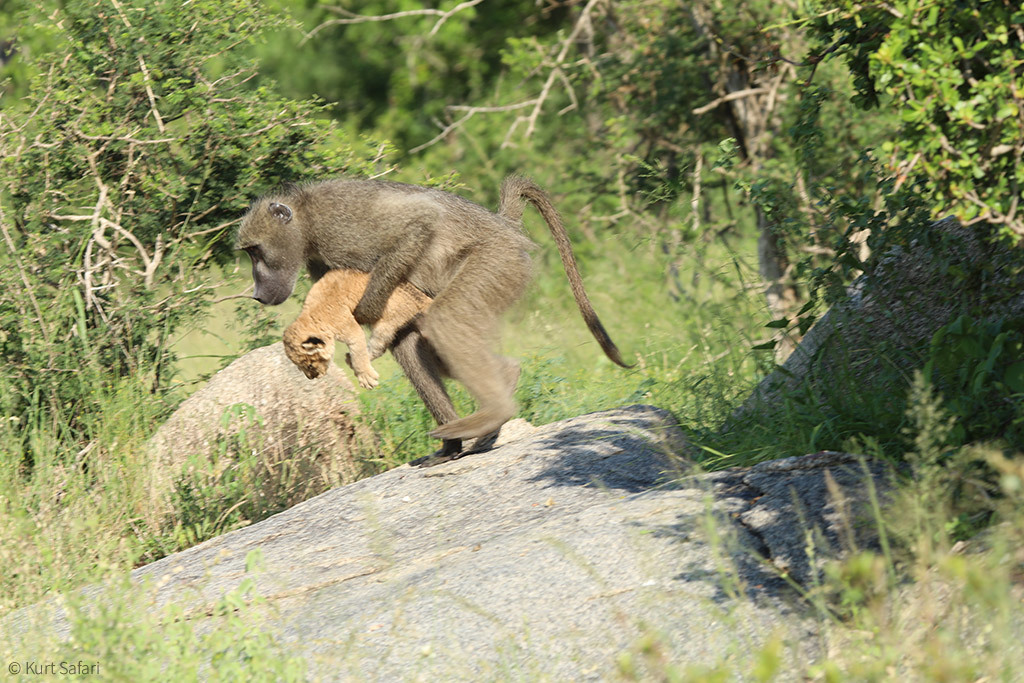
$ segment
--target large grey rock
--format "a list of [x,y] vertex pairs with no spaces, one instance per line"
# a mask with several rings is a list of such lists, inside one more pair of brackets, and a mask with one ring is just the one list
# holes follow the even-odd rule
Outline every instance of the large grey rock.
[[[370,435],[357,426],[358,402],[352,383],[340,369],[332,364],[328,374],[310,381],[287,358],[280,342],[247,353],[210,378],[206,385],[184,401],[149,441],[147,450],[152,460],[151,494],[157,510],[163,509],[176,479],[198,454],[205,463],[213,456],[229,461],[237,448],[258,450],[269,471],[281,472],[293,480],[304,482],[303,489],[292,494],[296,501],[358,478],[359,468],[353,456],[357,448],[370,442]],[[230,462],[216,463],[219,469],[230,466]],[[287,459],[290,467],[279,467]]]
[[[155,608],[170,601],[184,607],[189,618],[203,624],[217,599],[236,588],[245,577],[246,554],[261,548],[265,569],[256,575],[257,590],[271,605],[265,628],[308,659],[311,677],[329,680],[605,680],[615,675],[618,657],[629,651],[640,661],[643,638],[653,638],[666,661],[681,665],[714,663],[747,655],[770,636],[782,634],[805,662],[814,655],[815,620],[807,616],[796,595],[760,555],[785,567],[792,577],[809,576],[808,562],[799,560],[809,527],[822,527],[820,555],[841,550],[842,516],[825,491],[829,476],[856,495],[856,459],[834,453],[702,475],[678,457],[683,438],[671,414],[649,406],[633,406],[534,428],[522,424],[495,449],[430,468],[403,467],[330,491],[261,522],[168,557],[134,572],[135,580],[152,579]],[[68,633],[61,611],[54,611],[57,633]]]
[[890,464],[845,453],[824,451],[816,454],[764,462],[745,469],[735,469],[707,475],[717,485],[720,497],[729,492],[735,495],[752,497],[748,507],[738,512],[735,519],[753,534],[761,544],[759,551],[781,574],[806,587],[812,586],[822,579],[822,572],[827,562],[863,549],[878,550],[878,506],[886,502],[893,482]]
[[[809,331],[786,361],[775,371],[767,376],[721,430],[726,433],[775,418],[783,408],[784,397],[818,404],[847,397],[855,401],[864,396],[882,396],[892,392],[895,376],[908,376],[922,364],[922,354],[937,330],[965,313],[983,318],[1017,317],[1024,314],[1024,250],[987,241],[984,226],[964,227],[950,217],[931,226],[932,243],[893,248],[880,258],[874,270],[855,281],[844,299],[832,307]],[[856,391],[843,391],[843,387],[856,387]]]

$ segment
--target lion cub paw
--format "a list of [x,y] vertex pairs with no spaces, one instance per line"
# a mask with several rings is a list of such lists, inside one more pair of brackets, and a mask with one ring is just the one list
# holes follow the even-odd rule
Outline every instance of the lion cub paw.
[[354,372],[359,383],[364,389],[371,389],[375,387],[379,384],[379,374],[368,362],[364,367],[356,368],[353,364],[351,353],[346,353],[345,361]]

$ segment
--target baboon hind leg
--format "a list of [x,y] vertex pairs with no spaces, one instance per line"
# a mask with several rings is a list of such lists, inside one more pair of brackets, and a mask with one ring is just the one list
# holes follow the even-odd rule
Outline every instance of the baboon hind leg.
[[[469,455],[488,451],[494,448],[500,436],[503,425],[497,429],[483,436],[477,438],[466,444],[460,456]],[[509,396],[514,396],[515,389],[517,384],[520,373],[520,367],[518,362],[510,358],[502,358],[505,370],[505,378]]]
[[436,438],[449,439],[458,438],[462,439],[482,437],[496,433],[502,425],[514,416],[517,408],[506,374],[505,359],[478,348],[474,349],[464,349],[454,361],[456,369],[452,371],[453,378],[462,383],[477,402],[478,409],[470,415],[441,425],[430,434]]
[[515,414],[517,408],[513,395],[519,367],[515,361],[495,355],[492,350],[498,343],[500,317],[521,295],[529,280],[531,265],[526,252],[511,253],[497,245],[489,250],[481,249],[467,258],[456,277],[435,300],[421,320],[421,329],[452,377],[464,385],[477,403],[477,410],[470,415],[441,425],[430,434],[435,437],[445,439],[482,437],[494,433]]

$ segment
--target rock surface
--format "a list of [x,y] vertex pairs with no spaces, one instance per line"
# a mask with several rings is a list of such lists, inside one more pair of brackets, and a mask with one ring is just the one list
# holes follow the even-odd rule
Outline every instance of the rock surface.
[[[300,457],[303,477],[320,491],[355,479],[359,471],[352,456],[358,440],[370,437],[357,429],[353,417],[358,414],[358,403],[353,385],[346,375],[332,363],[328,374],[310,381],[285,356],[281,342],[249,352],[210,378],[206,385],[184,401],[149,441],[148,451],[154,462],[151,491],[155,500],[165,499],[187,460],[198,454],[207,456],[225,440],[229,442],[243,432],[246,448],[258,448],[271,467],[286,458]],[[254,408],[252,416],[239,409],[231,419],[225,419],[225,411],[240,404]],[[307,492],[297,493],[296,498],[308,497]]]
[[[935,244],[895,248],[881,258],[873,273],[859,278],[849,290],[847,298],[833,306],[811,329],[781,367],[765,378],[721,430],[725,433],[774,418],[783,407],[782,396],[800,387],[802,391],[797,400],[821,404],[827,396],[846,395],[852,398],[883,395],[892,390],[894,374],[907,376],[922,364],[921,354],[937,330],[965,313],[983,318],[1019,317],[1024,314],[1024,251],[987,242],[979,228],[962,226],[950,217],[934,224],[931,231]],[[856,391],[836,391],[836,385],[856,387]]]
[[[738,514],[736,520],[761,542],[760,554],[782,573],[803,586],[812,586],[822,578],[821,572],[826,562],[855,550],[878,547],[877,521],[871,499],[884,502],[893,482],[889,464],[845,453],[825,451],[815,454],[764,462],[749,468],[729,470],[705,476],[715,482],[722,497],[742,486],[754,496],[749,507]],[[808,553],[809,542],[813,544],[813,554]]]
[[[808,525],[821,527],[819,556],[841,550],[846,518],[826,491],[829,476],[856,498],[862,467],[851,455],[823,454],[701,475],[679,456],[683,439],[670,413],[648,406],[633,406],[534,428],[522,424],[493,450],[429,468],[402,467],[332,490],[252,526],[225,535],[137,570],[133,577],[153,581],[156,605],[174,601],[201,624],[217,599],[236,588],[245,577],[246,554],[259,547],[265,568],[255,576],[257,590],[271,606],[266,628],[308,659],[310,677],[328,680],[605,680],[616,675],[617,658],[628,652],[642,662],[641,639],[654,638],[668,663],[705,665],[746,656],[768,637],[782,635],[788,647],[813,657],[815,624],[784,580],[759,555],[779,563],[793,578],[810,577],[811,568],[802,556]],[[58,610],[55,628],[68,632]]]

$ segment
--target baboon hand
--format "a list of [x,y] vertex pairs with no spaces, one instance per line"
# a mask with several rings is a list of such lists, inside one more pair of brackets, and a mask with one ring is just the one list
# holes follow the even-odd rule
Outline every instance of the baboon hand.
[[375,360],[383,355],[387,349],[390,341],[379,339],[375,334],[372,335],[368,343],[368,351],[370,360]]
[[375,322],[381,318],[387,302],[387,296],[382,300],[378,297],[364,295],[353,310],[353,315],[357,321],[368,324]]

